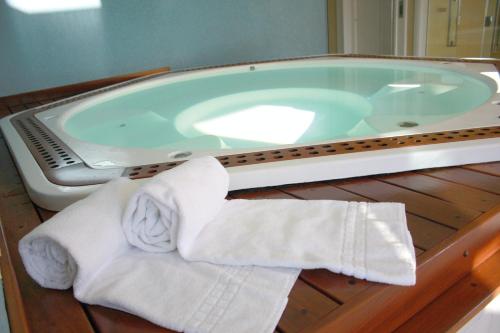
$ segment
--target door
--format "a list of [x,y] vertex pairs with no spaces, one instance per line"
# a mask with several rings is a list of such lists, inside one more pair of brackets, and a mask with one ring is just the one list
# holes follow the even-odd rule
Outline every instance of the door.
[[427,41],[426,56],[453,57],[487,57],[491,56],[496,14],[495,11],[497,0],[429,0],[428,9],[427,32]]
[[409,27],[408,13],[413,13],[413,8],[408,8],[409,4],[413,4],[413,0],[328,0],[329,48],[330,52],[382,55],[408,55],[408,34],[413,31],[413,27]]

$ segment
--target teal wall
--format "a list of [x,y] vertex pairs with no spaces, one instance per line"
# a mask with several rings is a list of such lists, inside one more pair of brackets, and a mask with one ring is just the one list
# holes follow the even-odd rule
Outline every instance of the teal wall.
[[0,96],[8,95],[164,66],[169,65],[172,69],[327,53],[327,44],[326,0],[101,0],[101,8],[58,12],[28,14],[12,8],[7,0],[0,0]]

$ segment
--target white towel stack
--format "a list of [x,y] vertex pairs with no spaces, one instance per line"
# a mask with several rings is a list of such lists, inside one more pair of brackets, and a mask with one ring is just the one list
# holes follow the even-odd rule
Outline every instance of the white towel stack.
[[70,206],[33,230],[20,241],[19,248],[26,269],[33,279],[45,288],[66,289],[72,286],[76,298],[85,303],[102,305],[135,314],[161,326],[183,332],[272,332],[284,310],[289,292],[299,273],[297,269],[264,268],[253,266],[228,266],[186,261],[175,251],[168,253],[149,253],[133,247],[127,242],[121,226],[121,218],[127,202],[139,183],[123,178],[108,183],[85,199]]
[[288,294],[301,268],[322,268],[376,281],[407,285],[415,283],[415,260],[411,238],[407,229],[403,205],[390,203],[362,203],[331,201],[271,200],[227,200],[228,176],[224,168],[213,157],[189,161],[176,168],[158,175],[143,183],[122,178],[110,182],[85,199],[67,208],[25,236],[19,243],[19,250],[28,273],[41,285],[48,288],[65,289],[73,286],[75,297],[85,303],[103,305],[138,315],[164,327],[187,332],[272,332],[285,307]]

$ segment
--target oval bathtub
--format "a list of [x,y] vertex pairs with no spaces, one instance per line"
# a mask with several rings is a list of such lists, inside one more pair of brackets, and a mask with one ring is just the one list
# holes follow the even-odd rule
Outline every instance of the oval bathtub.
[[488,161],[499,160],[498,121],[499,112],[498,73],[493,65],[482,63],[319,57],[309,59],[231,66],[166,74],[117,85],[27,111],[2,123],[2,128],[27,183],[36,202],[49,209],[60,208],[91,191],[100,183],[121,175],[137,178],[148,177],[190,158],[207,155],[217,156],[230,173],[232,189],[277,185]]

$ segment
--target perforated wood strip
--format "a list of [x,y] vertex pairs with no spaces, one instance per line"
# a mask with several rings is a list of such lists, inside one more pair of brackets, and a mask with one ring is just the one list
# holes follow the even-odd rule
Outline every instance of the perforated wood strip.
[[[489,127],[419,134],[363,140],[356,140],[315,145],[255,152],[242,154],[226,155],[217,157],[221,164],[227,167],[232,167],[306,158],[380,150],[443,143],[455,142],[500,137],[500,126]],[[125,169],[123,175],[133,179],[145,178],[153,176],[158,173],[176,166],[185,161],[177,161],[175,162],[163,163],[137,166]]]

